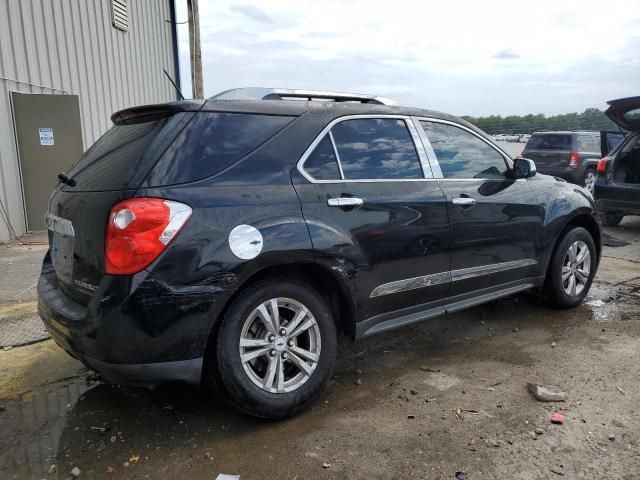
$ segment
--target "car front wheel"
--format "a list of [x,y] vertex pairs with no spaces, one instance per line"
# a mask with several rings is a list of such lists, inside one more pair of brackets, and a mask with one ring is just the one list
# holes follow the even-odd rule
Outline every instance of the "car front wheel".
[[222,320],[216,348],[219,377],[230,400],[243,411],[252,415],[265,418],[284,418],[293,415],[304,408],[318,396],[331,376],[335,365],[337,344],[335,324],[327,304],[317,292],[303,284],[281,279],[273,279],[252,286],[238,297]]
[[597,253],[593,239],[589,231],[581,227],[576,227],[567,232],[560,241],[549,266],[547,281],[547,290],[552,304],[560,308],[569,308],[579,305],[587,295],[595,275],[597,263]]

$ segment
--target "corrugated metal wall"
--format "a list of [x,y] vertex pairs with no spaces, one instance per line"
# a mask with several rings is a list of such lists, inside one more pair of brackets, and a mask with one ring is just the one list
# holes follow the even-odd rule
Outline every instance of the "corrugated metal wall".
[[[129,106],[175,100],[177,94],[162,71],[163,67],[176,79],[172,25],[164,20],[171,20],[171,0],[128,0],[129,28],[127,32],[114,28],[111,19],[111,0],[0,0],[0,78],[0,125],[0,200],[9,213],[12,225],[19,235],[25,232],[25,223],[19,165],[17,156],[9,92],[60,94],[79,94],[84,147],[88,148],[110,125],[110,115],[115,111]],[[6,226],[0,217],[0,242],[9,239]]]

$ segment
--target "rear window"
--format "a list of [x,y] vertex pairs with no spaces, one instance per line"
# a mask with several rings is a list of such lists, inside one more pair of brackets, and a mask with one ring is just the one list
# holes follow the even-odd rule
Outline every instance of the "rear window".
[[145,154],[160,131],[172,120],[164,119],[159,121],[136,124],[114,126],[99,139],[94,144],[81,158],[77,164],[68,172],[68,176],[74,179],[77,185],[71,189],[77,191],[99,191],[116,190],[137,187],[150,167],[150,161],[144,159]]
[[572,150],[572,139],[571,135],[547,134],[534,134],[529,140],[526,146],[527,149],[556,150]]
[[148,177],[146,183],[150,186],[170,185],[195,181],[208,177],[231,165],[259,147],[292,121],[293,117],[250,114],[220,113],[203,113],[196,114],[196,118],[177,136],[175,140],[164,153]]

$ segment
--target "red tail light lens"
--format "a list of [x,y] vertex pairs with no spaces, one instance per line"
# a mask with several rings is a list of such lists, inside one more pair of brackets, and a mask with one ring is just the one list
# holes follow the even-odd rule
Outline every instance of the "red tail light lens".
[[106,235],[105,256],[105,273],[113,275],[123,275],[136,273],[146,267],[158,257],[177,234],[191,216],[192,210],[188,205],[177,202],[155,198],[136,198],[123,201],[113,206],[110,212]]
[[597,173],[600,174],[605,174],[606,172],[609,159],[608,157],[604,157],[598,161],[597,168]]
[[579,153],[575,151],[571,151],[569,155],[569,165],[573,167],[581,165],[580,164],[580,158]]

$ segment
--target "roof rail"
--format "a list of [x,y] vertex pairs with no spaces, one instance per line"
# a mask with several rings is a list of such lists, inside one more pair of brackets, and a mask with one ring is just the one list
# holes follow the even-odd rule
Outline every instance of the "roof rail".
[[395,105],[395,102],[385,97],[362,94],[326,91],[295,89],[269,88],[255,87],[229,89],[210,98],[220,100],[282,100],[291,99],[322,100],[338,102],[357,102],[370,104],[391,105]]

